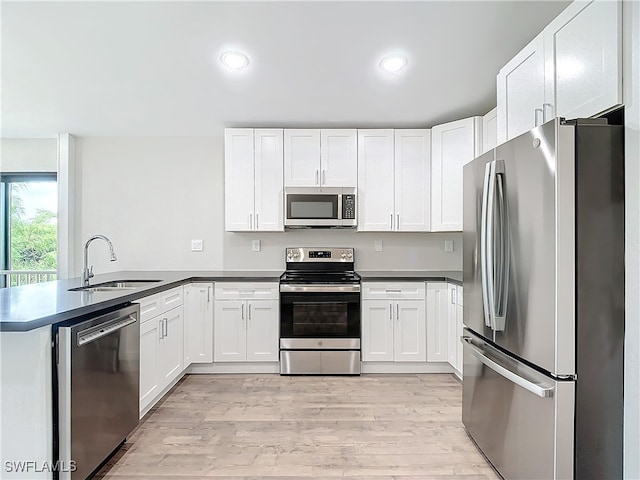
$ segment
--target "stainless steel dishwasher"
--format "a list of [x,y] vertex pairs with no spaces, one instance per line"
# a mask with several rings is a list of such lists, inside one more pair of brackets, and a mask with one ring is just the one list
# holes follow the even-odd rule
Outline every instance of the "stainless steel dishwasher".
[[60,472],[60,479],[85,479],[109,457],[124,441],[139,422],[139,304],[134,304],[68,327],[59,327],[57,337],[58,377],[58,417],[59,459],[66,465],[75,465],[75,472]]

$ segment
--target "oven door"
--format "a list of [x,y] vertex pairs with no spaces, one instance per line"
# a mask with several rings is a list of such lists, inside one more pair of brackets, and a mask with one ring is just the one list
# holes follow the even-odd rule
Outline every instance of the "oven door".
[[360,285],[355,285],[281,285],[280,302],[280,314],[281,318],[280,335],[281,339],[360,339]]

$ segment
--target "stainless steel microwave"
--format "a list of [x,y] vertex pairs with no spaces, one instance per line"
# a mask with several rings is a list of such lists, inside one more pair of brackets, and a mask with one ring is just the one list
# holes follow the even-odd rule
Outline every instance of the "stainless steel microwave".
[[337,228],[351,228],[357,226],[356,207],[356,188],[328,187],[296,187],[292,188],[285,188],[285,227],[294,228],[310,228],[314,227]]

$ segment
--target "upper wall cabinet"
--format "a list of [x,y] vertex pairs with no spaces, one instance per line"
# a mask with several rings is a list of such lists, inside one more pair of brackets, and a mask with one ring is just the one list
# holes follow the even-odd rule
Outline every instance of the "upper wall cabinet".
[[482,117],[482,153],[486,152],[497,146],[497,107],[496,107]]
[[506,141],[555,117],[575,118],[596,116],[622,103],[621,22],[621,1],[601,0],[582,1],[575,0],[555,19],[525,48],[501,69],[497,77],[498,129],[498,144]]
[[430,130],[401,129],[397,130],[387,129],[385,130],[358,130],[358,231],[392,231],[423,232],[430,230]]
[[288,187],[308,186],[313,187],[355,187],[357,183],[357,135],[355,129],[284,129],[284,185]]
[[544,100],[545,73],[544,68],[544,44],[543,35],[541,33],[531,42],[506,65],[501,69],[497,77],[497,120],[498,124],[497,143],[500,144],[533,128],[542,122],[542,107]]
[[622,103],[622,1],[595,0],[593,1],[575,1],[544,29],[545,57],[545,121],[558,116],[569,118],[581,118],[594,116]]
[[236,129],[225,129],[225,231],[284,231],[283,214],[284,210],[283,179],[283,129]]
[[482,117],[472,117],[433,127],[431,131],[432,154],[431,159],[431,231],[462,231],[463,179],[463,166],[481,153],[482,123]]

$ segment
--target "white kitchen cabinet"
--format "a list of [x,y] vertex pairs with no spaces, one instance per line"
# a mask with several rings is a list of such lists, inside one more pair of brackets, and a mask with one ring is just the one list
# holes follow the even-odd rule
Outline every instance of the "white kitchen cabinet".
[[431,129],[431,143],[432,147],[431,164],[431,231],[462,231],[463,181],[463,166],[481,153],[482,123],[481,117],[472,117],[436,126]]
[[185,331],[183,309],[183,287],[179,286],[138,300],[141,312],[140,319],[140,397],[139,406],[141,414],[149,410],[160,397],[158,396],[185,370],[184,335]]
[[283,129],[225,129],[225,230],[238,232],[245,231],[284,231],[283,148]]
[[225,129],[225,231],[253,231],[254,199],[254,136],[253,129]]
[[395,180],[394,197],[395,203],[395,231],[420,232],[430,231],[431,185],[431,131],[426,129],[395,129],[395,138],[394,172]]
[[246,301],[242,300],[215,300],[214,328],[214,362],[246,362],[246,325],[245,315]]
[[425,303],[425,288],[423,282],[398,283],[367,282],[363,284],[362,315],[362,361],[421,362],[426,361]]
[[498,144],[497,139],[497,107],[496,107],[482,117],[482,154],[494,148]]
[[184,310],[185,314],[184,347],[184,368],[193,363],[213,363],[213,331],[214,301],[213,283],[193,283],[184,287]]
[[320,182],[322,187],[351,187],[355,188],[357,185],[357,131],[354,129],[322,129],[321,134]]
[[310,186],[308,187],[355,187],[357,183],[357,135],[355,129],[284,129],[284,186],[289,187]]
[[394,338],[393,301],[381,300],[362,300],[362,361],[394,361]]
[[394,224],[394,132],[391,128],[382,130],[358,130],[358,231],[392,231]]
[[426,333],[425,302],[420,300],[399,300],[395,302],[395,319],[396,323],[394,329],[394,362],[423,362],[427,360],[425,339]]
[[575,118],[593,117],[622,104],[622,2],[618,0],[575,0],[562,12],[529,44],[501,69],[497,77],[498,143],[502,143],[555,117]]
[[160,386],[162,390],[178,377],[183,370],[184,350],[184,324],[183,307],[179,306],[170,310],[160,317],[160,321],[161,335],[158,352],[159,360],[158,364],[159,366]]
[[550,23],[543,31],[545,48],[545,121],[557,116],[568,118],[581,118],[594,116],[622,103],[622,2],[609,0],[578,1],[573,2]]
[[427,285],[427,298],[426,302],[427,306],[426,319],[427,341],[427,361],[432,362],[448,362],[448,341],[449,299],[447,283],[437,282],[429,282]]
[[544,37],[542,33],[533,40],[500,70],[497,76],[497,143],[500,144],[533,128],[543,122],[543,112],[542,108],[545,96],[545,68]]
[[411,232],[430,231],[430,149],[431,135],[428,129],[410,129],[396,130],[358,130],[358,231],[404,231]]
[[224,283],[220,282],[215,284],[214,345],[214,362],[277,362],[279,353],[279,316],[278,283]]
[[139,391],[140,397],[139,402],[141,411],[153,401],[160,392],[159,357],[159,341],[161,336],[159,318],[157,317],[140,324],[140,381]]
[[463,365],[463,346],[461,340],[463,332],[463,314],[462,291],[462,286],[452,284],[448,284],[448,306],[447,310],[448,316],[448,361],[455,370],[459,377],[461,376]]
[[286,187],[309,186],[320,186],[320,129],[284,129],[284,184]]
[[278,300],[253,300],[247,302],[247,322],[246,345],[246,360],[250,362],[277,362],[279,358],[279,304]]

